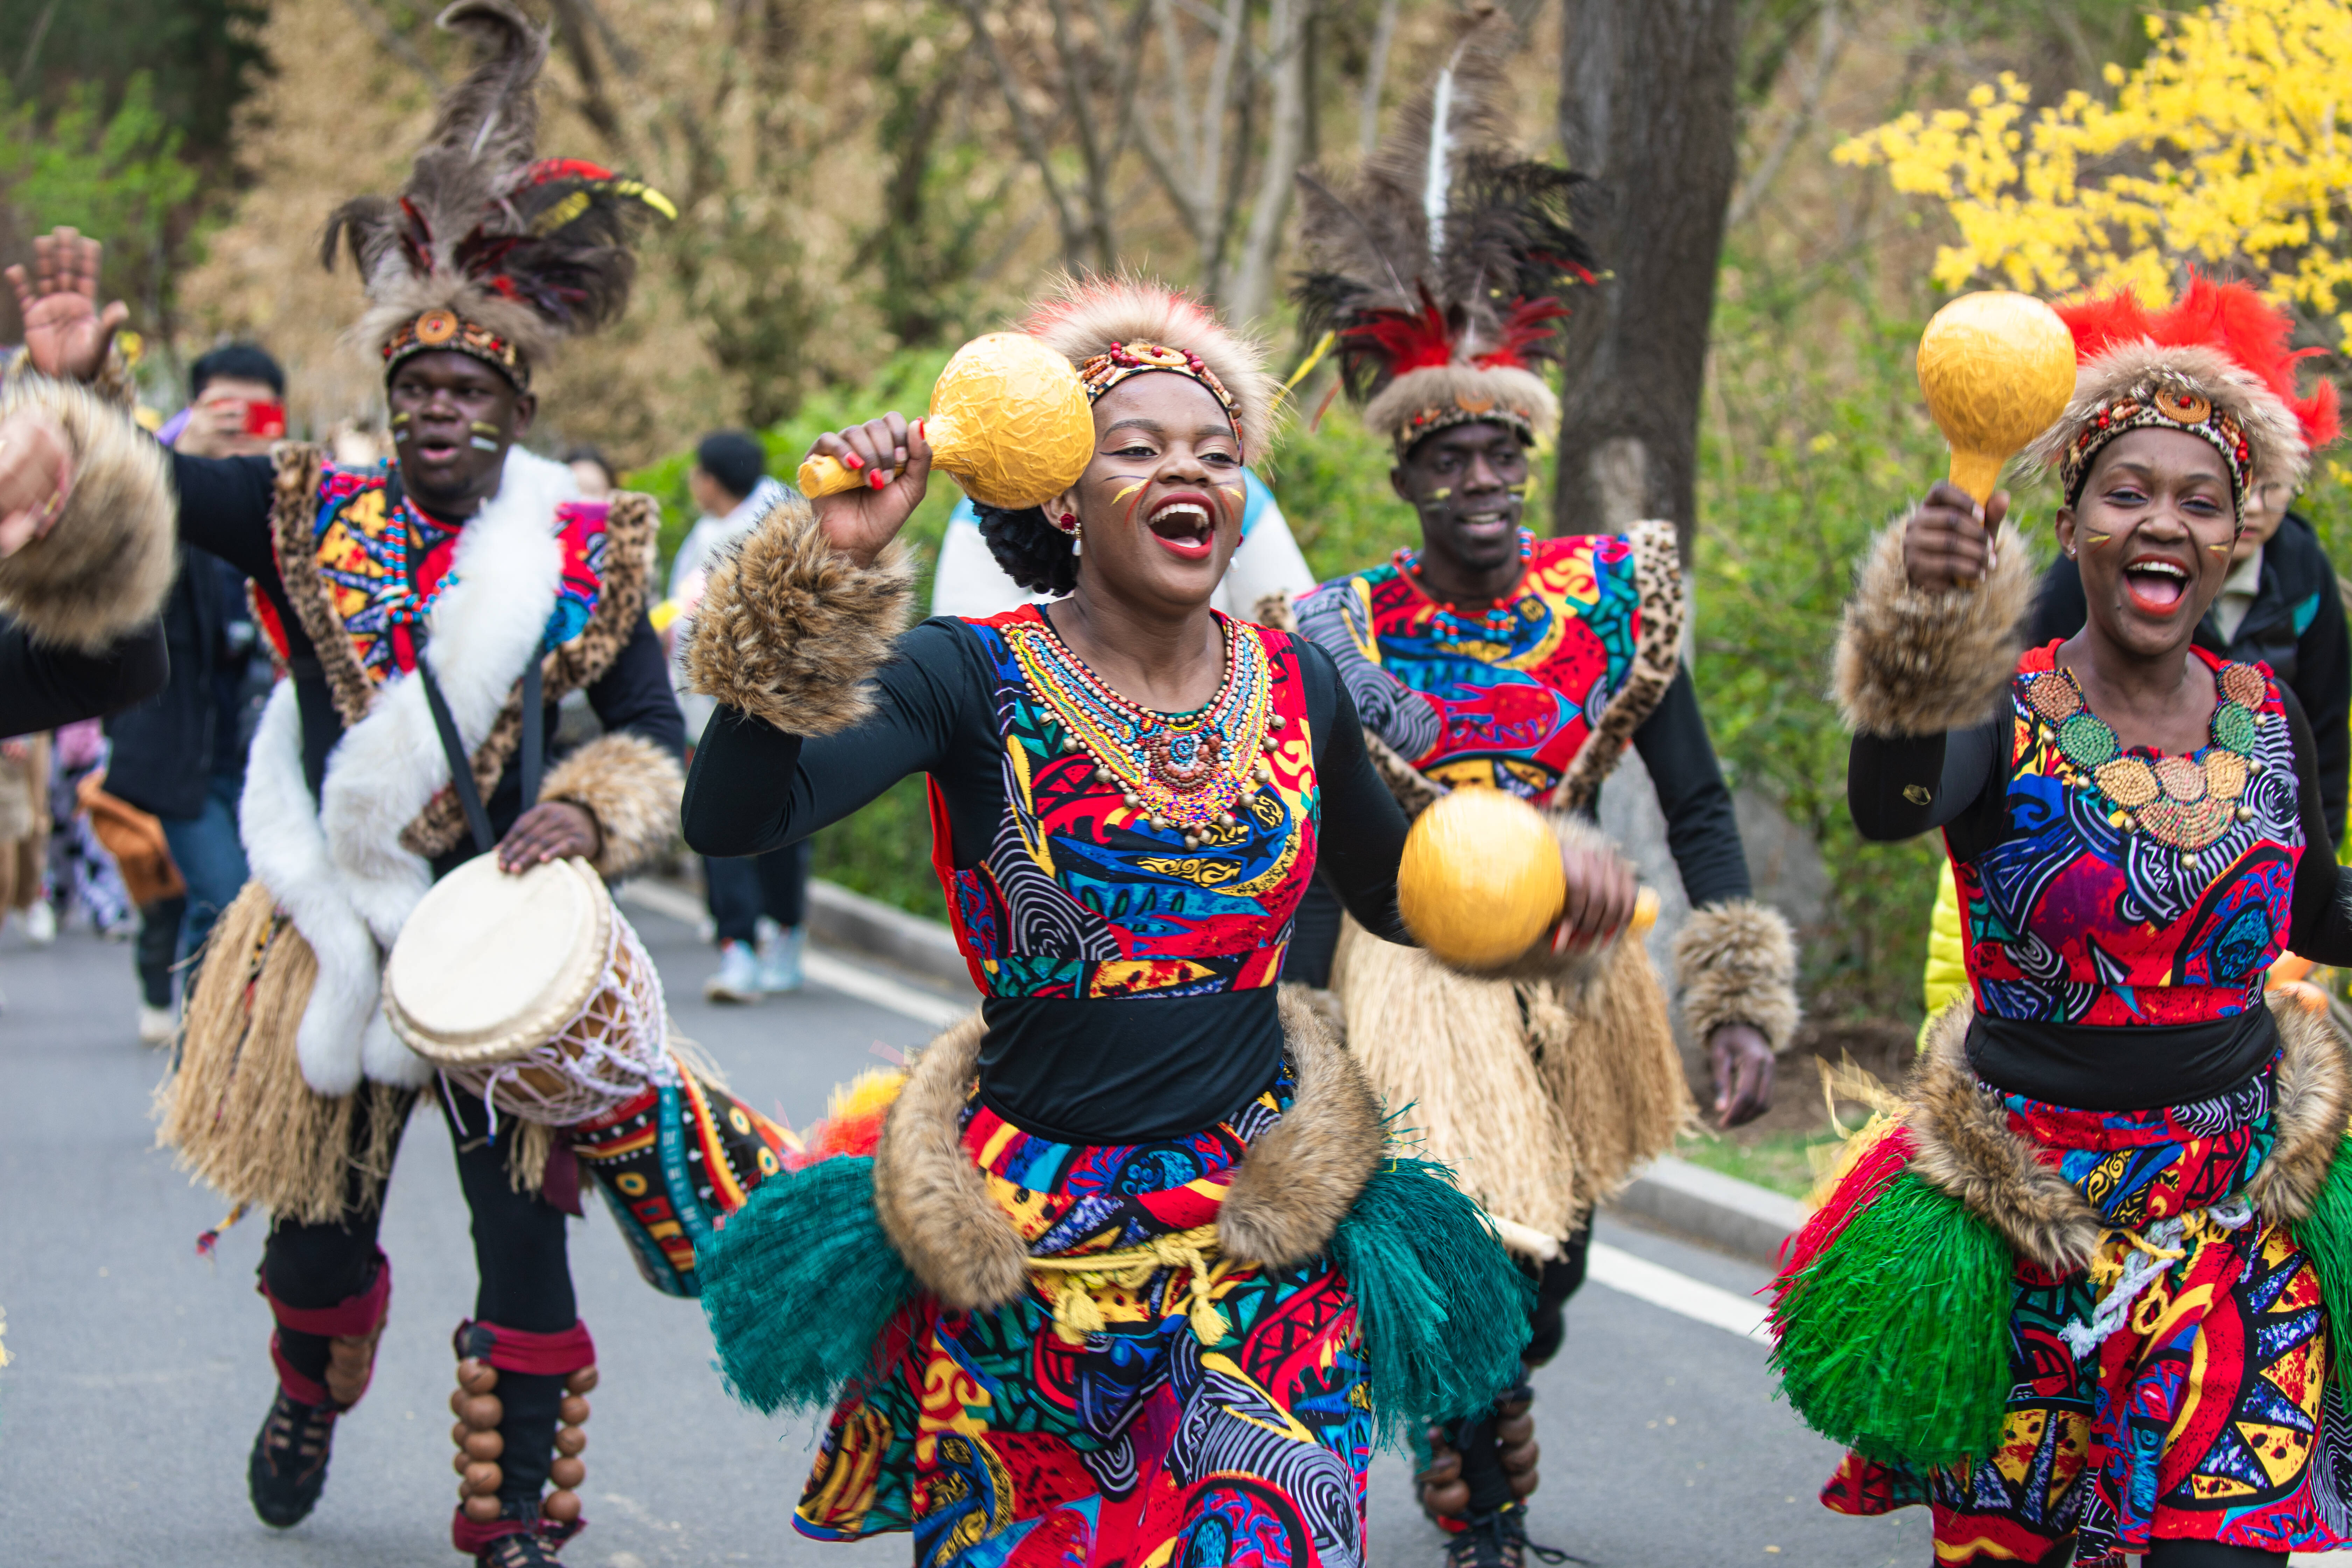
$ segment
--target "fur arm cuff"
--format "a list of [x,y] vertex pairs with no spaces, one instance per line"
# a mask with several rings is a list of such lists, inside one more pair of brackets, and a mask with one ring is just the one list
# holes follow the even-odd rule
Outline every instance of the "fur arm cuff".
[[1758,1029],[1776,1054],[1790,1043],[1801,1015],[1794,984],[1797,952],[1791,928],[1780,912],[1748,898],[1714,902],[1692,912],[1675,940],[1674,955],[1685,1018],[1692,1037],[1703,1043],[1715,1028],[1727,1024],[1744,1024]]
[[175,574],[175,504],[163,448],[121,413],[80,385],[25,375],[0,392],[0,417],[27,407],[47,414],[62,426],[74,456],[70,489],[61,513],[47,535],[0,562],[0,605],[36,639],[97,653],[156,615]]
[[1834,686],[1842,718],[1850,731],[1879,736],[1929,735],[1978,725],[1995,713],[2021,652],[2020,626],[2030,607],[2033,582],[2028,552],[2015,525],[2004,523],[1998,537],[1999,563],[1986,583],[1934,593],[1917,590],[1909,583],[1903,558],[1904,522],[1898,521],[1883,531],[1873,545],[1845,613],[1835,656]]
[[611,880],[642,868],[667,847],[677,832],[684,774],[676,760],[651,741],[625,731],[605,734],[570,753],[550,770],[541,784],[541,800],[569,802],[588,810],[597,821],[602,845],[593,866],[602,876]]
[[857,567],[826,541],[807,501],[795,497],[777,504],[735,553],[714,568],[690,634],[687,661],[690,688],[794,735],[827,735],[849,728],[865,718],[873,704],[867,679],[889,657],[893,640],[906,624],[913,570],[905,547],[894,542],[871,567]]

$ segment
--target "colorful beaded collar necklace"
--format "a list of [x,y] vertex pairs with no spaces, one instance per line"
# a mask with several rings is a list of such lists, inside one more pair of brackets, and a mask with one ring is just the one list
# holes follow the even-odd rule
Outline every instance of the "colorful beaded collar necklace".
[[2062,666],[2037,676],[2026,688],[2028,704],[2055,731],[2059,751],[2116,807],[2107,816],[2111,825],[2127,833],[2137,831],[2179,853],[2184,867],[2194,868],[2200,852],[2218,840],[2233,823],[2252,819],[2252,809],[2240,803],[2249,778],[2263,765],[2252,756],[2267,689],[2263,676],[2251,665],[2231,661],[2216,669],[2217,701],[2209,730],[2211,744],[2197,756],[2143,757],[2124,752],[2114,729],[2090,710],[2080,687]]
[[1029,685],[1062,726],[1061,752],[1091,757],[1095,783],[1122,785],[1121,802],[1157,831],[1182,833],[1185,848],[1196,848],[1213,832],[1237,826],[1236,814],[1273,776],[1261,753],[1273,751],[1284,719],[1272,711],[1271,664],[1254,626],[1218,615],[1225,637],[1226,662],[1223,684],[1209,704],[1192,715],[1168,715],[1139,709],[1105,685],[1063,644],[1041,614],[1035,620],[1014,622],[1003,628]]
[[1516,620],[1515,610],[1524,582],[1527,564],[1533,559],[1535,542],[1531,531],[1522,527],[1518,531],[1518,553],[1521,565],[1519,581],[1508,595],[1493,598],[1488,608],[1475,623],[1430,594],[1419,581],[1423,572],[1420,552],[1399,548],[1391,555],[1394,565],[1415,582],[1431,599],[1441,631],[1458,640],[1486,640],[1497,633],[1508,630]]
[[420,597],[415,587],[417,565],[433,546],[456,535],[460,528],[443,524],[423,514],[405,495],[400,501],[404,526],[397,536],[400,575],[386,613],[391,624],[414,627],[427,618],[440,599],[459,579],[455,570],[445,572],[430,593]]

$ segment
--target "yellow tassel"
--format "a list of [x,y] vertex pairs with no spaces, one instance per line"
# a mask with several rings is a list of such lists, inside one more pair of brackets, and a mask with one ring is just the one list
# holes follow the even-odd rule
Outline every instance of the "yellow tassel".
[[1335,330],[1326,331],[1307,356],[1285,383],[1283,390],[1286,394],[1294,390],[1315,368],[1336,342],[1337,333]]
[[1228,1335],[1230,1329],[1227,1320],[1207,1296],[1196,1292],[1189,1314],[1192,1330],[1199,1342],[1205,1348],[1212,1348],[1222,1342]]

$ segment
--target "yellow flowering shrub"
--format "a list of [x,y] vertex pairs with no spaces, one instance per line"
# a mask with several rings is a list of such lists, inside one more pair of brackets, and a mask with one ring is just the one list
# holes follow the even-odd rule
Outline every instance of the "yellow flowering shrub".
[[2352,6],[2342,0],[2230,0],[2190,13],[2147,16],[2152,51],[2137,70],[2107,67],[2112,105],[2078,91],[2036,111],[2013,73],[1971,89],[1967,108],[1908,113],[1840,144],[1832,156],[1847,165],[1884,164],[1896,190],[1942,200],[1958,228],[1959,243],[1940,248],[1934,278],[1948,289],[1982,279],[2036,294],[2060,294],[2129,284],[2152,302],[2168,299],[2181,261],[2253,279],[2274,300],[2333,320],[2344,348],[2352,348]]

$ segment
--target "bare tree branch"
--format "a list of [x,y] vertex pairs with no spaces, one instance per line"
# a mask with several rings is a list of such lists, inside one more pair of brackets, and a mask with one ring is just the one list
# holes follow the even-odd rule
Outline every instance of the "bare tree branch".
[[1108,273],[1116,265],[1116,247],[1110,226],[1107,165],[1092,108],[1094,61],[1077,47],[1070,27],[1067,0],[1049,0],[1055,52],[1062,68],[1066,93],[1075,120],[1084,170],[1087,230],[1095,249],[1097,269]]
[[1275,69],[1271,127],[1237,280],[1227,307],[1235,321],[1250,321],[1265,311],[1272,295],[1275,263],[1307,137],[1307,117],[1311,113],[1305,45],[1316,0],[1271,0],[1267,52]]
[[1360,148],[1367,158],[1377,149],[1379,135],[1379,112],[1385,79],[1388,58],[1398,20],[1401,0],[1381,0],[1367,64],[1360,111]]
[[1727,224],[1736,226],[1751,216],[1795,147],[1814,124],[1831,78],[1847,40],[1837,0],[1829,0],[1820,14],[1814,64],[1799,106],[1781,128],[1772,146],[1738,188],[1731,205]]
[[445,87],[437,72],[425,56],[380,13],[370,0],[346,0],[349,8],[386,49],[418,73],[436,94]]
[[617,152],[626,151],[621,119],[604,88],[602,69],[590,45],[586,0],[551,0],[558,22],[557,36],[572,63],[581,86],[581,111],[606,143]]
[[1065,262],[1074,267],[1080,263],[1084,234],[1052,169],[1047,149],[1021,99],[1018,81],[989,28],[979,0],[957,0],[979,45],[987,58],[1013,123],[1015,134],[1026,157],[1035,168],[1055,214]]

